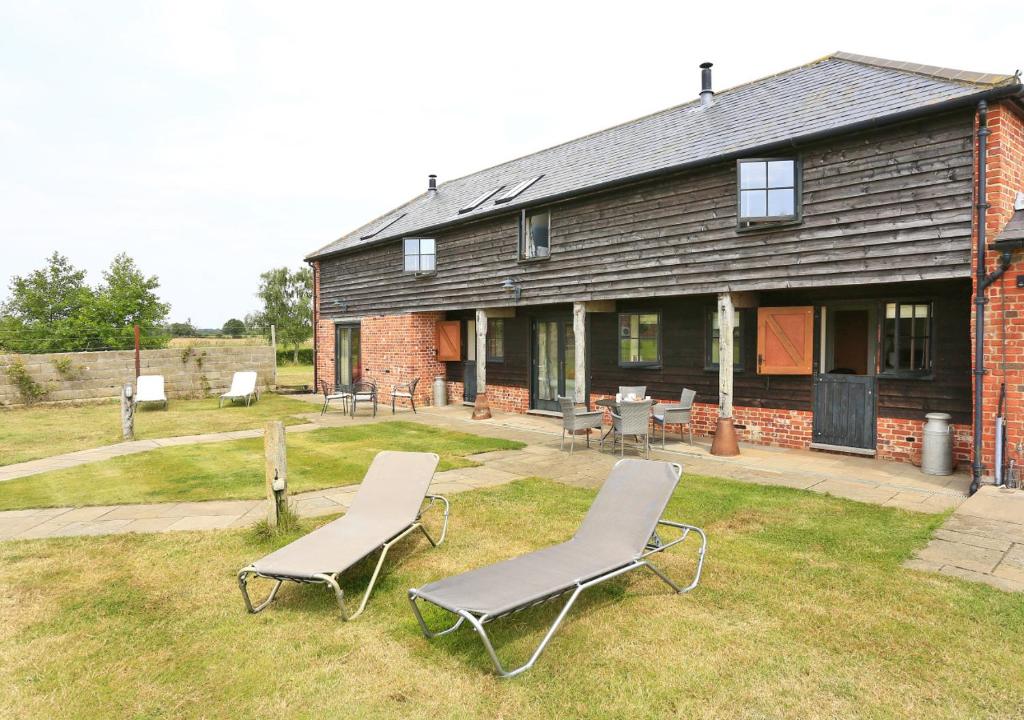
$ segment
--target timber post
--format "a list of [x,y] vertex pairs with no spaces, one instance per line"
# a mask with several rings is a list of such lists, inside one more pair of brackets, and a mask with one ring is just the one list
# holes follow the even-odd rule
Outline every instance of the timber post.
[[474,420],[490,419],[492,416],[486,391],[486,358],[487,350],[486,346],[488,319],[486,310],[476,309],[475,330],[476,338],[466,340],[475,342],[476,354],[475,364],[476,372],[476,394],[472,416]]
[[266,423],[264,437],[265,463],[265,480],[267,500],[267,521],[270,527],[274,528],[278,526],[281,513],[287,503],[287,468],[285,428],[282,421],[271,421]]
[[125,384],[122,389],[120,400],[123,439],[127,441],[134,441],[134,409],[133,386],[130,384]]
[[732,295],[727,292],[718,295],[719,359],[719,403],[718,416],[714,438],[710,452],[714,455],[725,456],[734,456],[739,454],[738,443],[733,420],[733,343],[735,310]]

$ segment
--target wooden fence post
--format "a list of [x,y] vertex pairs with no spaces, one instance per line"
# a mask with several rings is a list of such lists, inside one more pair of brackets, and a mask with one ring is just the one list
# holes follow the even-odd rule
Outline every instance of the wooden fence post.
[[282,509],[287,505],[287,470],[285,429],[282,421],[271,421],[266,423],[264,440],[265,450],[265,476],[267,499],[267,521],[270,527],[277,527]]
[[125,384],[122,388],[120,400],[121,408],[122,432],[124,440],[129,441],[134,440],[134,410],[133,387],[131,384]]

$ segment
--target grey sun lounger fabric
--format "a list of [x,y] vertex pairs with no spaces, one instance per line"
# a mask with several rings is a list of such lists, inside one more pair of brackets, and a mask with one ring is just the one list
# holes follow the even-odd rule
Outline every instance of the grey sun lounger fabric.
[[[677,593],[687,593],[698,585],[708,542],[702,529],[661,517],[678,483],[683,468],[678,464],[645,460],[622,460],[616,464],[574,537],[567,542],[409,590],[410,606],[425,637],[434,638],[455,632],[467,622],[479,636],[498,674],[508,679],[533,667],[582,591],[637,569],[648,568]],[[507,669],[498,656],[485,625],[501,617],[564,594],[569,597],[530,658],[518,667]],[[699,538],[696,566],[692,581],[683,587],[651,563],[651,557],[685,541],[692,534]],[[454,624],[442,629],[432,629],[420,609],[419,603],[423,600],[456,616]],[[657,528],[674,528],[678,533],[674,539],[663,539]]]
[[[385,451],[376,455],[347,513],[342,517],[274,552],[239,571],[238,582],[246,607],[250,613],[259,613],[272,602],[284,581],[329,585],[334,592],[343,617],[351,620],[363,612],[390,547],[418,528],[434,547],[444,541],[448,518],[448,501],[441,496],[426,495],[440,458],[435,454]],[[343,591],[338,582],[339,575],[377,550],[382,551],[359,607],[350,614],[347,610]],[[437,501],[444,505],[443,525],[436,541],[423,525],[421,518],[427,498],[430,507]],[[262,577],[276,582],[264,601],[254,603],[248,591],[250,577]]]
[[334,573],[348,568],[409,527],[417,518],[439,460],[436,454],[386,451],[378,454],[371,465],[346,514],[334,521],[253,563],[253,567],[262,575],[307,579],[319,574]]
[[583,581],[632,563],[642,555],[679,480],[670,463],[625,459],[617,464],[603,486],[574,538],[568,542],[428,584],[416,591],[417,596],[451,611],[465,610],[494,617],[559,593]]

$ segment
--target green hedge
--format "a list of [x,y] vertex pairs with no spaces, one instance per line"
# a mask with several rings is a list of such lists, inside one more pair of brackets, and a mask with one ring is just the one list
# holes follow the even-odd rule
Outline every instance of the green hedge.
[[[277,349],[277,363],[280,365],[293,363],[294,353],[293,349]],[[300,348],[298,354],[299,364],[313,364],[313,348]]]

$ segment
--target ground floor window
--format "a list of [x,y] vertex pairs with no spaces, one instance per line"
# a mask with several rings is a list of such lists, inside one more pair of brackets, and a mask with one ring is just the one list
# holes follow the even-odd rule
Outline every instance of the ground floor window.
[[503,362],[505,353],[504,346],[504,319],[496,318],[498,319],[489,319],[487,327],[487,343],[486,360],[489,362]]
[[661,364],[660,314],[656,313],[619,313],[619,365],[623,367],[654,367]]
[[[719,356],[720,350],[719,344],[720,338],[719,317],[717,308],[713,308],[708,311],[706,329],[706,369],[718,369],[720,360]],[[742,370],[742,348],[743,334],[742,313],[738,310],[734,310],[733,319],[733,365],[735,370]]]
[[887,302],[885,306],[882,333],[883,339],[882,372],[888,374],[900,374],[919,375],[931,373],[932,367],[932,304],[928,302]]

